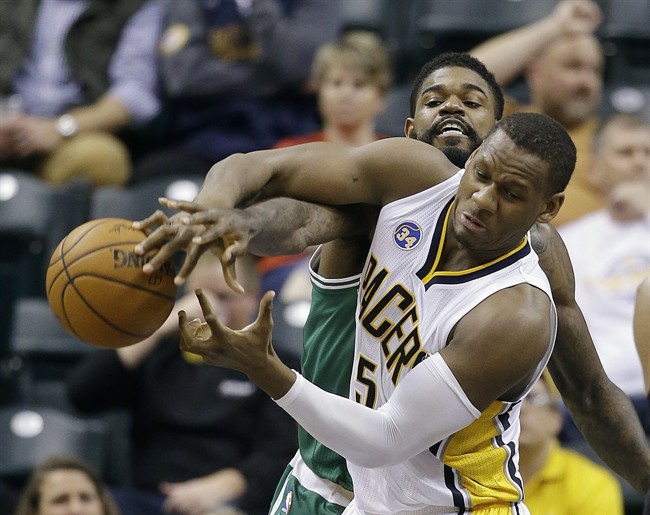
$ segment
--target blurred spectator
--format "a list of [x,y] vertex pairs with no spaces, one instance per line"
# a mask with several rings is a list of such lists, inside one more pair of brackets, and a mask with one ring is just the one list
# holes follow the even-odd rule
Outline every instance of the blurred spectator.
[[521,428],[520,441],[520,469],[524,481],[525,503],[532,515],[557,514],[597,514],[622,515],[624,511],[622,492],[617,479],[607,470],[574,451],[560,446],[557,436],[562,426],[562,413],[559,393],[553,384],[549,372],[545,371],[522,402],[520,417]]
[[376,119],[383,109],[387,94],[392,84],[392,73],[390,59],[382,41],[374,33],[362,31],[351,31],[342,35],[338,41],[325,44],[317,51],[312,68],[312,80],[318,94],[318,107],[322,122],[322,129],[316,133],[279,140],[275,147],[285,147],[308,142],[327,141],[354,146],[364,145],[383,137],[375,132]]
[[263,391],[259,390],[242,374],[218,367],[204,366],[200,357],[180,351],[177,312],[183,308],[191,319],[202,315],[193,289],[200,287],[209,294],[224,323],[241,328],[253,320],[257,312],[257,279],[252,262],[240,263],[238,278],[246,289],[246,294],[237,294],[226,285],[217,256],[206,252],[187,281],[187,293],[178,301],[170,317],[153,336],[137,344],[92,356],[71,373],[68,393],[74,405],[86,413],[127,405],[132,419],[131,472],[133,489],[112,489],[118,504],[126,515],[160,514],[167,512],[191,515],[215,512],[236,506],[253,515],[267,511],[275,487],[285,465],[297,448],[295,424]]
[[56,456],[47,459],[37,466],[32,472],[19,500],[15,515],[119,515],[120,512],[108,491],[107,487],[96,473],[89,468],[84,462],[74,458],[62,456]]
[[483,62],[489,70],[493,72],[498,82],[505,87],[524,72],[530,96],[530,105],[519,105],[512,98],[506,106],[505,115],[522,110],[541,112],[555,118],[567,129],[577,147],[577,161],[574,173],[566,191],[566,201],[552,224],[558,226],[601,208],[603,204],[602,198],[588,176],[588,165],[592,139],[598,125],[597,115],[602,99],[604,57],[599,41],[593,33],[601,23],[602,15],[598,4],[591,0],[562,0],[547,18],[488,40],[472,50],[472,54]]
[[[317,51],[312,68],[312,81],[317,91],[319,111],[323,125],[320,131],[304,135],[282,139],[274,146],[278,148],[311,142],[328,141],[353,146],[360,146],[384,137],[375,131],[376,119],[385,106],[386,96],[392,84],[392,70],[389,55],[381,39],[371,32],[363,31],[348,31],[336,41],[324,44]],[[311,254],[310,250],[300,255],[264,257],[259,259],[258,266],[262,281],[262,291],[274,290],[284,297],[283,284],[289,274],[295,271],[302,279],[295,277],[296,281],[290,289],[295,292],[298,287],[308,296],[311,289],[306,257]],[[294,265],[299,262],[303,264],[294,271]]]
[[634,319],[634,336],[635,342],[644,373],[644,377],[645,389],[647,394],[648,408],[650,414],[650,275],[643,280],[637,291],[635,300]]
[[205,175],[212,164],[233,153],[271,148],[282,137],[310,132],[318,127],[318,118],[313,95],[305,90],[314,53],[320,45],[335,38],[339,30],[339,0],[223,0],[219,1],[187,0],[182,2],[166,0],[164,30],[160,45],[163,85],[168,101],[170,128],[170,146],[152,153],[137,165],[134,178],[138,180],[154,176],[183,173]]
[[159,38],[161,8],[159,0],[116,0],[107,3],[96,0],[45,0],[39,1],[9,0],[3,3],[0,22],[0,95],[4,96],[0,116],[0,167],[24,169],[39,174],[52,184],[64,184],[77,177],[87,178],[95,185],[118,185],[126,183],[130,176],[132,165],[128,149],[121,137],[121,130],[147,122],[158,114],[160,106],[157,90],[156,46]]
[[650,270],[650,126],[642,120],[631,114],[617,114],[607,119],[594,138],[594,148],[590,171],[606,202],[605,208],[585,216],[561,227],[559,231],[565,243],[574,266],[576,285],[576,299],[582,310],[604,369],[612,381],[631,397],[647,430],[649,431],[642,368],[635,347],[633,333],[633,314],[637,288]]

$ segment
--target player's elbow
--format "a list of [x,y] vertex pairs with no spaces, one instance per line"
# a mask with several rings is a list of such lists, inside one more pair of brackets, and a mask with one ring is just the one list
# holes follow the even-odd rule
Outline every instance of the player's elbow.
[[[400,437],[400,432],[390,417],[383,413],[382,428],[378,429],[374,438],[364,438],[364,444],[355,446],[352,452],[355,456],[345,456],[350,462],[360,467],[367,468],[381,468],[395,465],[410,457],[415,453]],[[381,408],[378,412],[382,412]]]

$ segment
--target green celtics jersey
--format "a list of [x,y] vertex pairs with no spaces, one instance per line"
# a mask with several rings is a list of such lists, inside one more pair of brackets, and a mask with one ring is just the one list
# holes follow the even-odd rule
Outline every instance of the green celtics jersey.
[[[350,379],[354,353],[355,315],[359,277],[340,279],[324,279],[311,271],[313,284],[311,310],[305,325],[301,372],[304,377],[324,390],[348,398]],[[314,473],[339,485],[348,490],[352,490],[352,483],[343,457],[318,442],[305,431],[299,427],[299,447],[303,460]]]

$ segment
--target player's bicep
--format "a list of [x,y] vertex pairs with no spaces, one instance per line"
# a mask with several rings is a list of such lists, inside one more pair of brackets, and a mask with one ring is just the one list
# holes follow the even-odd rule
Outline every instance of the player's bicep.
[[528,285],[519,285],[496,293],[471,310],[456,326],[451,342],[440,352],[472,404],[482,411],[497,399],[514,400],[519,396],[529,381],[548,348],[553,329],[551,322],[552,310],[550,300],[545,293]]
[[279,190],[288,196],[303,200],[335,205],[363,203],[377,205],[384,205],[391,201],[423,190],[441,182],[455,173],[457,168],[448,161],[438,149],[418,141],[405,138],[388,138],[358,147],[348,147],[326,143],[313,143],[282,149],[272,155],[273,179],[263,188],[263,197],[276,196]]

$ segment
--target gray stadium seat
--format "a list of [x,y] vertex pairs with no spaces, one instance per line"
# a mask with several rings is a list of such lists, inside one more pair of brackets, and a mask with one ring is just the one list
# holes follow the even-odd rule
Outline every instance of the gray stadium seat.
[[36,177],[27,173],[13,170],[0,170],[0,304],[3,308],[0,314],[0,356],[5,354],[11,323],[11,307],[17,298],[28,296],[45,296],[45,275],[51,254],[61,240],[74,228],[87,220],[91,186],[86,182],[74,182],[65,187],[53,187]]
[[65,391],[65,380],[69,369],[90,352],[102,352],[96,348],[84,343],[67,333],[53,314],[46,299],[38,297],[20,298],[15,302],[7,365],[11,376],[12,402],[23,403],[40,404],[67,410],[71,410]]
[[[66,390],[66,380],[70,369],[91,353],[112,351],[99,349],[84,343],[67,333],[50,310],[46,298],[23,298],[16,302],[13,316],[14,320],[10,343],[9,355],[5,360],[5,368],[10,374],[11,404],[15,406],[38,406],[54,410],[74,418],[78,416],[83,423],[87,422],[87,417],[80,416],[68,400]],[[101,427],[104,440],[103,444],[110,459],[104,463],[102,473],[109,484],[123,486],[129,482],[130,424],[130,414],[125,409],[108,411],[91,417],[92,425]],[[4,442],[0,433],[0,442]],[[61,417],[54,417],[58,422]]]
[[606,54],[606,70],[609,83],[620,85],[631,85],[643,87],[650,87],[650,0],[632,0],[618,1],[610,0],[604,8],[604,21],[601,32]]
[[13,480],[25,478],[38,463],[53,455],[65,455],[81,458],[103,475],[107,461],[105,431],[103,423],[93,419],[83,419],[53,408],[34,405],[14,405],[0,408],[0,476]]
[[205,177],[165,177],[154,179],[145,180],[139,183],[120,188],[107,186],[98,188],[93,192],[90,209],[90,218],[118,217],[133,220],[139,220],[148,216],[157,210],[162,208],[158,202],[158,198],[163,196],[183,200],[192,200],[196,194]]
[[404,127],[405,121],[410,112],[410,97],[411,85],[406,83],[396,85],[388,92],[385,109],[377,118],[376,125],[376,129],[378,133],[390,136],[404,136]]
[[431,34],[435,37],[445,34],[461,33],[466,34],[474,34],[486,37],[510,30],[540,19],[549,14],[558,2],[558,0],[482,0],[478,3],[474,0],[420,0],[419,5],[421,10],[420,25],[420,30]]

